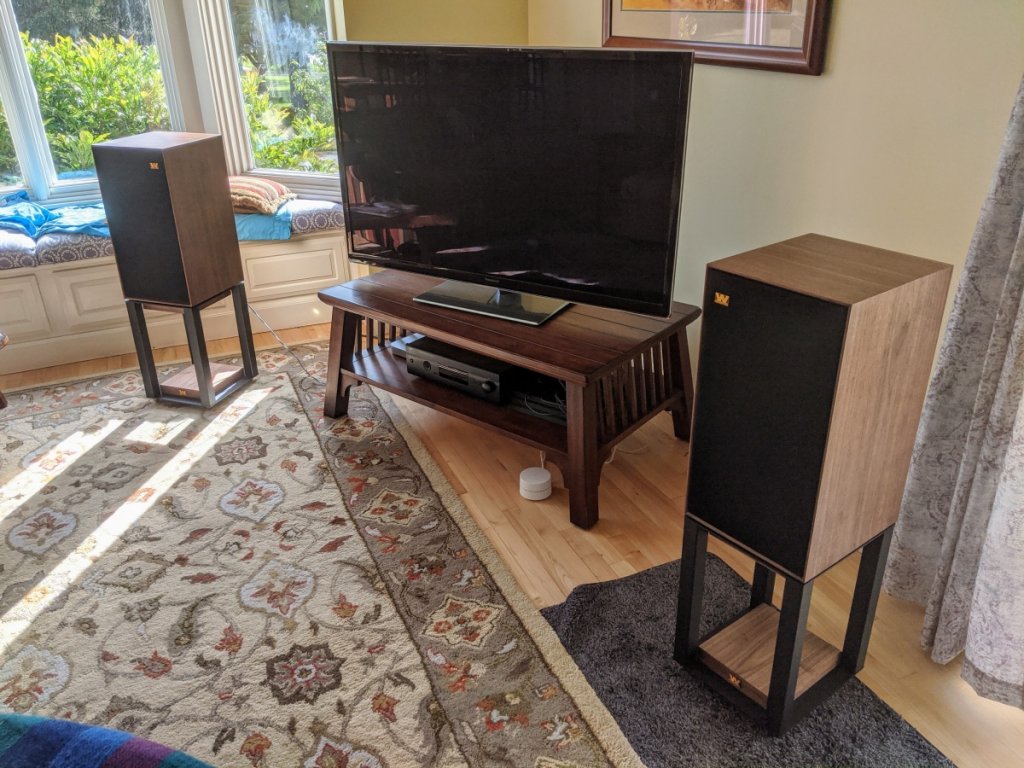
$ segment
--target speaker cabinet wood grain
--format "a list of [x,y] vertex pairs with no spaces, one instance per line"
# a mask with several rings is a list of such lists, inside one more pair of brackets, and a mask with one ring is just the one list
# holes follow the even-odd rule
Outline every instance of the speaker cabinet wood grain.
[[816,235],[806,235],[708,264],[690,461],[687,515],[778,571],[806,583],[895,523],[935,349],[951,273],[950,265]]
[[95,164],[125,299],[188,307],[198,305],[240,283],[243,277],[221,136],[194,133],[152,132],[99,143],[93,146]]

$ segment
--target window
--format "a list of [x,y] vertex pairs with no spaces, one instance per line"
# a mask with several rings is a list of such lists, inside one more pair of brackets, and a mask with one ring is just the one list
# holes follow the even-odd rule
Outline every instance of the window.
[[58,180],[95,177],[91,147],[94,142],[170,127],[166,95],[147,0],[66,0],[57,4],[49,0],[10,0],[21,36],[30,77],[34,85],[45,139]]
[[205,0],[181,3],[143,0],[0,0],[0,187],[22,183],[35,198],[64,201],[97,199],[98,195],[91,155],[92,142],[160,128],[222,134],[230,173],[254,171],[283,182],[302,195],[339,197],[336,150],[324,42],[340,27],[340,0]]
[[22,178],[2,103],[0,105],[0,187],[21,185]]
[[325,50],[327,17],[324,0],[266,0],[256,3],[251,0],[228,0],[244,109],[254,163],[257,168],[331,174],[336,178],[338,169],[333,116]]

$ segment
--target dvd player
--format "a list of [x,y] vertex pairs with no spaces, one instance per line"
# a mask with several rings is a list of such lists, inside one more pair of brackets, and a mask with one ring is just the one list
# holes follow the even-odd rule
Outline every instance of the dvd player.
[[496,403],[501,403],[511,389],[512,375],[518,370],[516,366],[426,337],[408,343],[405,350],[407,371],[413,374],[454,388],[467,394]]

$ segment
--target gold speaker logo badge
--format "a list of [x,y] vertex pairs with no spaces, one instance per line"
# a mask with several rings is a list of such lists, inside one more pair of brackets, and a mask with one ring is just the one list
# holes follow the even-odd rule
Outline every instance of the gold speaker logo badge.
[[154,170],[159,170],[161,165],[157,162],[150,162],[149,165],[149,169]]
[[715,291],[714,296],[714,302],[719,305],[726,307],[729,307],[730,296],[727,294]]

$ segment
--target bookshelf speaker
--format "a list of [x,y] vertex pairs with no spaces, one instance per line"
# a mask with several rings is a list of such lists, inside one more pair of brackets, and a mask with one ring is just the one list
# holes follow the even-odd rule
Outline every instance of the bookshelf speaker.
[[243,277],[221,136],[195,133],[151,132],[92,145],[94,160],[125,299],[186,307],[196,306],[242,282]]
[[711,263],[707,267],[686,514],[777,570],[806,583],[896,522],[951,275],[950,265],[816,235],[807,235]]

